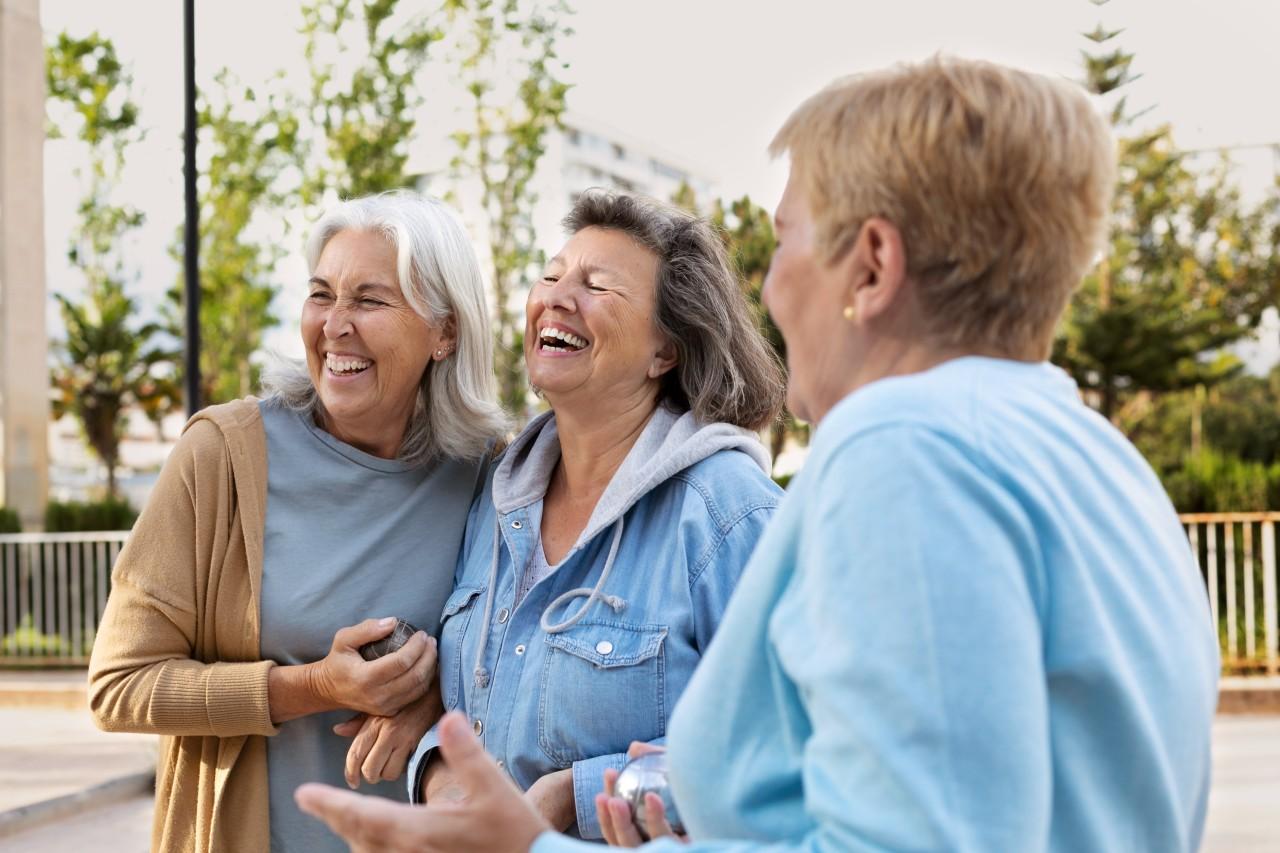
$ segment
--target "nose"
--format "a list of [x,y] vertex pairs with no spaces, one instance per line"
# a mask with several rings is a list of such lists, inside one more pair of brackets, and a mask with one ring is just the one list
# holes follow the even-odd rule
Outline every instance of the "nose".
[[561,310],[571,313],[576,311],[576,304],[575,295],[580,285],[578,278],[574,273],[569,272],[553,282],[544,282],[545,286],[538,289],[540,293],[540,300],[545,308],[552,308]]
[[354,328],[351,319],[349,307],[340,300],[335,300],[327,312],[323,326],[323,331],[326,338],[330,340],[336,340],[353,332]]

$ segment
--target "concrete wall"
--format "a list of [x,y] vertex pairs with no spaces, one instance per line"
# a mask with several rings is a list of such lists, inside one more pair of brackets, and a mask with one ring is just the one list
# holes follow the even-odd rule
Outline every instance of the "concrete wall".
[[27,531],[40,527],[47,494],[49,391],[46,322],[43,215],[44,75],[43,39],[39,19],[39,0],[0,0],[0,503],[19,511]]

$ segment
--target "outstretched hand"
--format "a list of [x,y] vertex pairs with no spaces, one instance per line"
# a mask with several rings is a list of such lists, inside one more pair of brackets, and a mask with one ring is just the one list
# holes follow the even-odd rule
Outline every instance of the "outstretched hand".
[[454,711],[443,718],[439,727],[440,755],[459,786],[466,792],[465,798],[434,801],[422,806],[413,806],[317,784],[301,785],[294,795],[301,810],[322,820],[358,853],[378,851],[426,853],[526,853],[540,834],[551,828],[483,749],[463,715]]

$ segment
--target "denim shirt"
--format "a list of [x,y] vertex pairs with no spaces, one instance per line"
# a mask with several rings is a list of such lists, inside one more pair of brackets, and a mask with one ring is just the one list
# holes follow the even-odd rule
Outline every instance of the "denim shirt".
[[[472,506],[456,575],[456,586],[443,611],[439,652],[443,699],[446,709],[465,711],[486,748],[524,790],[548,773],[572,767],[579,835],[585,838],[601,838],[592,800],[603,787],[603,770],[622,768],[631,741],[664,742],[671,712],[714,634],[735,585],[781,494],[751,453],[724,447],[670,475],[634,499],[623,513],[577,546],[517,604],[518,581],[539,543],[542,497],[503,512],[495,508],[493,476]],[[573,598],[547,612],[547,620],[564,623],[588,605],[580,620],[561,630],[545,631],[543,613],[557,598],[576,589],[586,592],[598,583],[620,523],[622,527],[612,568],[600,598]],[[426,756],[437,744],[434,728],[420,743],[407,777],[415,801]],[[615,478],[659,463],[629,457]],[[483,677],[475,671],[482,634],[484,641]],[[499,539],[496,570],[493,564],[495,538]],[[640,441],[632,453],[649,454]],[[497,577],[490,603],[490,577]]]

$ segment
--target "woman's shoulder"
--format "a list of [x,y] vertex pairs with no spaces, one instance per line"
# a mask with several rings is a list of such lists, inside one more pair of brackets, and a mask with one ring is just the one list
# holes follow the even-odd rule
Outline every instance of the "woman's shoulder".
[[217,404],[204,408],[191,417],[184,427],[174,451],[179,458],[186,457],[198,460],[223,459],[230,455],[232,447],[245,446],[253,447],[264,441],[262,434],[262,419],[259,399],[252,397],[246,397],[225,403]]
[[743,516],[757,510],[771,510],[776,508],[783,494],[782,490],[761,468],[752,456],[740,450],[722,449],[677,473],[671,479],[673,487],[682,490],[686,504],[702,507],[720,526],[729,527]]

